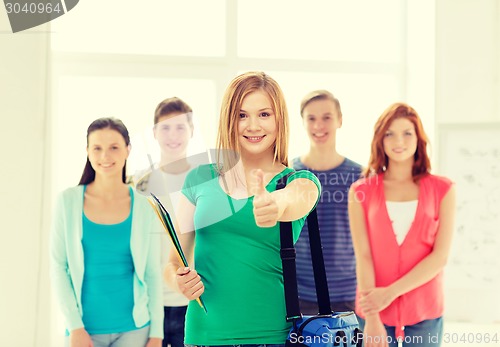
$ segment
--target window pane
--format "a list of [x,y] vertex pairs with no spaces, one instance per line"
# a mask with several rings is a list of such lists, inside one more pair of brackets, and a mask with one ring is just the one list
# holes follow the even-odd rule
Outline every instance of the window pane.
[[373,127],[378,116],[392,103],[400,100],[402,96],[399,91],[397,78],[391,75],[373,74],[332,74],[310,73],[276,72],[268,72],[281,86],[285,95],[290,118],[291,138],[289,149],[289,155],[290,159],[303,154],[309,149],[309,141],[306,133],[302,125],[302,119],[300,115],[300,102],[304,95],[314,90],[321,89],[326,89],[333,93],[339,100],[343,116],[343,123],[337,134],[337,151],[364,166],[367,164],[370,152],[370,145],[373,134]]
[[345,61],[399,62],[400,58],[404,20],[400,0],[357,0],[353,1],[335,0],[314,0],[305,2],[280,0],[269,1],[263,0],[243,0],[238,2],[238,54],[243,57],[255,57]]
[[219,0],[206,1],[200,0],[190,0],[186,1],[164,0],[135,1],[125,0],[87,0],[79,2],[77,6],[65,15],[52,22],[52,49],[60,51],[112,53],[152,55],[205,56],[221,56],[225,54],[225,0]]
[[82,173],[86,156],[86,129],[92,121],[101,117],[113,117],[121,119],[128,128],[131,138],[132,150],[126,166],[130,175],[149,166],[149,153],[155,163],[158,158],[158,146],[153,137],[154,111],[159,102],[168,97],[178,96],[193,108],[194,134],[187,153],[199,153],[207,148],[204,136],[214,134],[208,141],[214,140],[216,129],[215,83],[207,80],[187,80],[138,78],[82,77],[67,76],[59,79],[55,104],[55,115],[53,123],[53,186],[55,191],[59,191],[67,187],[76,185]]

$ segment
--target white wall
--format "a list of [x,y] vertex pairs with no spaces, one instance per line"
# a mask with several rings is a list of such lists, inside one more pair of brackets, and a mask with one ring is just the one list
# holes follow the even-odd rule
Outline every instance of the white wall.
[[500,121],[500,91],[499,86],[500,72],[499,68],[500,62],[500,3],[496,0],[437,0],[436,16],[436,115],[438,123],[464,123]]
[[[436,118],[438,135],[439,137],[439,125],[458,123],[470,124],[479,123],[500,123],[500,3],[495,0],[438,0],[436,10]],[[446,315],[456,320],[468,321],[472,319],[478,322],[495,320],[500,324],[500,300],[497,293],[499,289],[486,286],[479,288],[466,288],[459,283],[449,283],[446,292]]]
[[43,32],[48,30],[47,25],[25,33],[12,34],[6,13],[0,9],[0,149],[1,153],[0,218],[1,231],[0,236],[0,334],[2,346],[48,346],[46,335],[48,319],[47,241],[42,226],[46,222],[44,218],[43,198],[45,173],[44,167],[46,140],[44,129],[46,125],[47,85],[47,34]]

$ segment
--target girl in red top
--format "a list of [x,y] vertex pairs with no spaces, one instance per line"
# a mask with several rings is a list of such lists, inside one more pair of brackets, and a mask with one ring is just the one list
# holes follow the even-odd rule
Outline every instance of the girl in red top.
[[375,124],[369,164],[364,173],[365,177],[351,186],[349,202],[349,218],[357,265],[358,290],[356,302],[356,312],[362,319],[365,347],[397,346],[397,340],[403,341],[403,346],[440,346],[442,333],[443,295],[442,271],[447,261],[452,238],[455,203],[455,192],[450,179],[430,174],[430,163],[426,148],[428,141],[417,113],[413,108],[403,103],[395,103],[386,109]]

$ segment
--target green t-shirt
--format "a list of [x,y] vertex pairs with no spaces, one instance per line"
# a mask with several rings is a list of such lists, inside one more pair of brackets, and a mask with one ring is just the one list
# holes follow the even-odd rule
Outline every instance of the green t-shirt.
[[[182,193],[196,206],[194,218],[195,235],[195,260],[196,268],[205,286],[205,291],[202,295],[208,311],[206,315],[195,300],[189,303],[186,319],[185,343],[196,345],[263,344],[280,344],[285,342],[290,326],[285,318],[286,314],[280,253],[279,224],[270,228],[261,228],[256,225],[253,213],[253,196],[245,199],[233,199],[224,192],[219,184],[218,177],[213,165],[204,165],[188,173]],[[312,180],[320,190],[320,184],[316,177],[308,171],[298,171],[288,177],[287,184],[298,178],[306,178]],[[272,179],[266,188],[270,192],[275,190],[278,179],[294,171],[288,167]],[[306,217],[293,222],[294,241],[298,238]]]

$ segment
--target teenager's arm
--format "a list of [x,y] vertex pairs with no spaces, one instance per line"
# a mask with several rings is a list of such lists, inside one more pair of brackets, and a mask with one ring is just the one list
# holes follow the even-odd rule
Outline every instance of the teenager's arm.
[[[355,191],[352,186],[349,191],[348,210],[350,227],[355,255],[356,261],[356,270],[358,290],[361,293],[375,289],[375,276],[373,263],[363,207],[361,203],[356,197]],[[381,346],[387,346],[387,333],[378,313],[379,312],[362,312],[365,316],[365,326],[364,330],[365,340],[364,347]]]
[[348,210],[350,227],[356,261],[356,269],[358,290],[361,292],[372,290],[375,286],[375,275],[369,240],[365,220],[365,216],[362,204],[356,197],[355,191],[353,187],[349,191]]
[[313,208],[318,200],[320,192],[318,185],[308,178],[298,178],[289,183],[284,189],[270,193],[275,196],[280,211],[281,211],[278,221],[293,221],[301,218],[308,214]]
[[169,259],[164,271],[164,279],[171,288],[185,295],[188,299],[192,300],[197,298],[203,293],[204,287],[200,277],[194,269],[192,265],[194,261],[194,243],[195,239],[194,224],[194,218],[195,206],[183,195],[181,195],[176,210],[175,217],[171,216],[173,221],[176,226],[177,235],[182,249],[190,267],[186,269],[177,255],[174,247],[170,248]]
[[85,327],[84,326],[79,310],[75,292],[74,291],[70,275],[66,245],[67,243],[65,230],[67,226],[68,222],[66,221],[65,210],[70,209],[71,201],[64,200],[64,192],[58,196],[53,216],[50,237],[50,270],[52,287],[62,312],[67,329],[70,331]]

